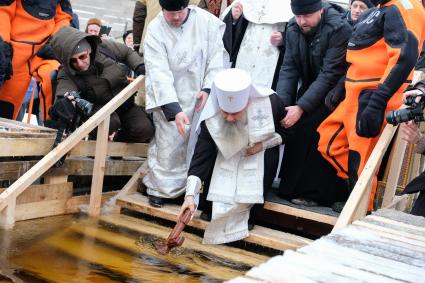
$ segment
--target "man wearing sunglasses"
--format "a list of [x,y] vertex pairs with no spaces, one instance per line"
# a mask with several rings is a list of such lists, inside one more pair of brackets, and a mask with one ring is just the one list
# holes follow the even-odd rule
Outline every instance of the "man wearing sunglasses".
[[[130,67],[138,75],[144,72],[142,60],[137,53],[123,44],[107,40],[102,40],[97,36],[87,34],[72,28],[64,27],[51,39],[51,44],[59,61],[62,65],[58,73],[55,104],[52,109],[53,113],[57,109],[75,109],[75,103],[70,102],[75,98],[70,93],[78,93],[81,98],[93,104],[92,114],[98,110],[128,85],[125,69],[118,63],[122,63]],[[148,142],[153,135],[153,126],[145,111],[134,103],[134,99],[132,96],[111,115],[110,128],[111,140],[125,142]],[[87,119],[87,112],[79,111],[86,115],[83,120]]]

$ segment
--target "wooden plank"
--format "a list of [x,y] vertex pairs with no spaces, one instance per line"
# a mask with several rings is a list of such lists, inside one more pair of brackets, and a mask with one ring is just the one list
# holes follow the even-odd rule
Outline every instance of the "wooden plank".
[[[59,168],[52,167],[44,176],[63,176],[58,178],[62,178],[69,175],[85,176],[92,175],[93,172],[94,160],[87,158],[78,158],[73,157],[65,159],[65,164]],[[135,160],[114,160],[108,159],[106,162],[105,175],[110,176],[132,176],[143,163],[145,159]],[[0,162],[0,180],[16,180],[32,168],[38,161],[11,161],[9,162]]]
[[38,162],[36,161],[12,161],[10,162],[0,162],[0,180],[16,180],[31,168]]
[[336,221],[337,221],[337,217],[332,216],[319,213],[305,210],[285,205],[266,201],[264,205],[265,209],[277,212],[288,215],[290,215],[319,222],[324,223],[331,225],[335,225]]
[[125,88],[96,113],[87,121],[63,141],[28,171],[18,180],[12,184],[9,188],[0,195],[0,212],[13,201],[13,200],[57,162],[61,157],[72,149],[76,145],[97,126],[108,117],[121,105],[137,91],[144,76],[138,76],[130,85]]
[[386,185],[382,203],[381,207],[388,207],[392,202],[394,198],[399,181],[400,174],[403,163],[407,145],[407,142],[401,139],[401,132],[397,132],[395,143],[393,149],[393,155],[389,163],[390,165],[390,169]]
[[[309,244],[311,240],[298,236],[263,227],[256,225],[252,231],[250,231],[250,236],[243,240],[244,241],[279,250],[296,249],[305,245]],[[176,222],[180,207],[176,205],[167,204],[162,208],[156,208],[149,205],[148,198],[141,195],[142,194],[134,193],[136,194],[121,196],[117,201],[117,205],[153,216]],[[198,229],[205,229],[209,223],[199,218],[200,213],[198,210],[194,218],[190,221],[189,225]]]
[[362,216],[358,212],[358,210],[361,206],[362,200],[364,200],[366,195],[369,199],[370,189],[369,183],[374,179],[375,173],[378,169],[382,159],[394,135],[397,128],[389,124],[387,124],[368,160],[352,192],[334,227],[333,232],[343,228],[357,219],[356,217]]
[[56,200],[51,200],[39,202],[34,202],[22,204],[16,207],[16,221],[19,221],[33,219],[58,215],[62,215],[67,213],[67,199],[58,199]]
[[97,139],[95,151],[95,157],[92,182],[91,189],[89,209],[89,215],[93,217],[99,216],[100,212],[101,202],[101,198],[103,186],[103,182],[105,171],[105,163],[108,141],[109,126],[110,122],[110,117],[108,117],[99,125],[97,133]]
[[15,199],[11,199],[7,206],[6,207],[3,211],[0,211],[0,228],[5,229],[9,229],[13,228],[14,224],[16,220],[16,211],[15,213],[16,205],[16,197]]
[[33,185],[31,186],[17,198],[17,205],[34,202],[41,202],[51,200],[68,199],[72,197],[73,189],[73,184],[70,182],[66,183],[58,184],[53,184]]
[[0,131],[0,138],[45,138],[50,139],[55,138],[56,134],[54,133],[48,133],[28,132],[18,132],[4,131]]
[[362,221],[354,221],[353,225],[366,228],[375,230],[379,230],[386,233],[402,236],[411,239],[419,241],[425,242],[425,236],[422,236],[406,232],[380,226],[375,224],[369,223]]
[[[93,175],[94,160],[89,158],[84,158],[70,157],[65,160],[65,164],[61,167],[57,168],[51,168],[48,172],[48,174],[53,175],[71,175],[82,176]],[[133,175],[136,170],[143,164],[144,160],[116,160],[106,159],[105,175],[110,176],[129,176]]]
[[[35,137],[29,138],[10,138],[0,137],[0,157],[11,156],[41,156],[45,155],[51,151],[55,139],[53,136],[49,138],[39,138]],[[138,143],[131,143],[109,142],[107,154],[109,156],[134,156],[147,157],[147,152],[148,144]],[[70,153],[71,156],[94,156],[96,141],[81,141]]]
[[25,138],[18,138],[14,139],[10,138],[0,138],[0,157],[13,156],[42,156],[46,154],[51,151],[54,140],[54,138],[33,138],[29,139]]
[[401,222],[395,220],[377,216],[375,215],[370,215],[365,219],[370,219],[388,224],[401,227],[401,228],[405,228],[420,231],[424,233],[425,233],[425,227],[419,226],[417,226]]
[[3,118],[0,118],[0,125],[4,125],[13,127],[25,129],[29,130],[33,130],[41,132],[51,132],[56,133],[57,130],[50,128],[45,127],[37,125],[29,124],[21,122],[14,120],[7,119]]
[[[107,149],[107,156],[133,156],[146,157],[147,155],[148,144],[144,143],[127,143],[113,142],[109,142]],[[70,156],[94,156],[96,141],[81,141],[75,148],[70,151]]]
[[66,183],[68,179],[68,176],[66,175],[57,175],[45,174],[43,177],[45,185],[46,184],[59,184]]

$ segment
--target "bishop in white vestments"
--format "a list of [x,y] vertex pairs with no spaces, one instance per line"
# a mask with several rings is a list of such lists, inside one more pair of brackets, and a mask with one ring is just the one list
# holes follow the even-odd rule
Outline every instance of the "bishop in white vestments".
[[282,128],[279,122],[286,114],[284,105],[276,94],[269,88],[261,88],[253,86],[249,73],[239,69],[228,69],[219,73],[215,78],[211,93],[200,119],[199,127],[200,133],[195,148],[188,173],[185,201],[182,207],[182,212],[189,207],[193,213],[203,184],[203,191],[200,197],[200,208],[205,212],[211,209],[212,203],[212,214],[211,221],[204,234],[204,244],[220,244],[239,240],[248,236],[248,223],[251,208],[255,205],[261,209],[264,201],[264,193],[271,187],[278,164],[278,146],[287,139],[288,131]]
[[186,182],[187,172],[186,156],[188,137],[195,110],[199,112],[203,107],[207,99],[214,76],[223,68],[223,57],[226,53],[222,41],[224,30],[224,24],[218,19],[206,11],[193,6],[188,6],[188,0],[159,0],[160,4],[163,10],[149,25],[144,43],[144,51],[146,70],[146,111],[153,113],[153,121],[156,128],[155,136],[149,146],[148,155],[148,162],[149,172],[145,177],[143,181],[147,188],[150,204],[159,207],[168,199],[177,197],[183,194]]

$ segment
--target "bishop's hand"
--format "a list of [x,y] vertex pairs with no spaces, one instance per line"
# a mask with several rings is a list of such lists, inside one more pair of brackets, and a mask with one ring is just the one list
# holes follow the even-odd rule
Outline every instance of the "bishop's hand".
[[184,203],[183,203],[179,213],[177,217],[177,220],[179,220],[182,216],[184,212],[188,207],[192,215],[192,219],[193,217],[195,212],[196,206],[194,198],[192,195],[189,195],[185,197]]
[[186,134],[186,124],[187,126],[190,122],[188,117],[187,116],[184,112],[179,112],[175,117],[175,121],[179,134],[184,138]]

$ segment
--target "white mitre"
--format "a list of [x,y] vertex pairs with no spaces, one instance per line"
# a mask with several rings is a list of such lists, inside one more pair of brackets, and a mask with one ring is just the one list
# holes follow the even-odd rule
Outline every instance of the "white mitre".
[[217,74],[213,82],[210,95],[202,112],[196,128],[198,129],[201,122],[214,116],[221,110],[230,113],[237,113],[244,109],[247,105],[250,98],[267,97],[275,92],[269,88],[256,87],[252,83],[250,74],[242,69],[233,68],[231,69],[226,69]]

